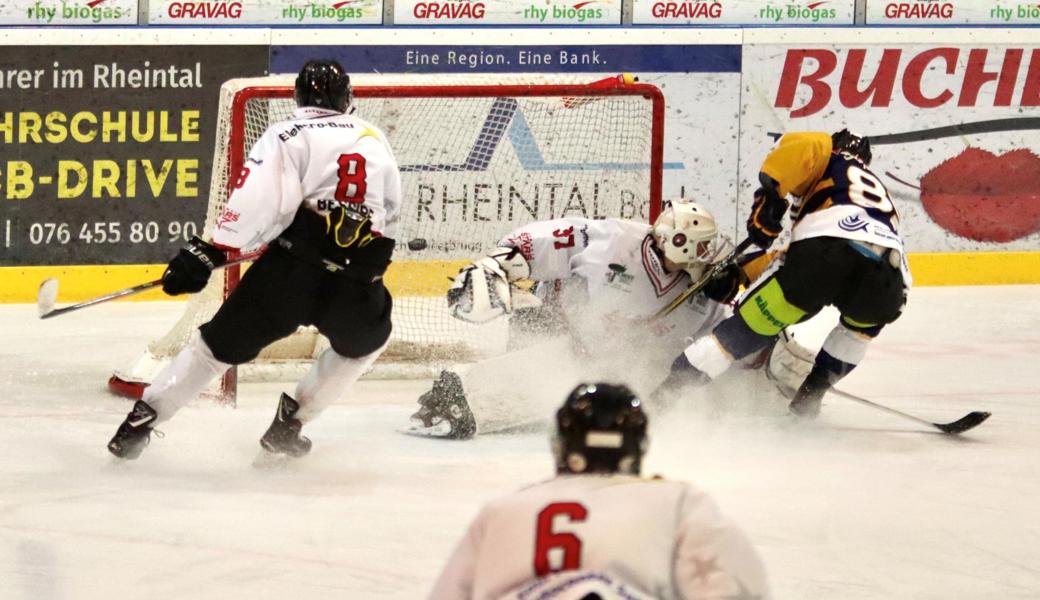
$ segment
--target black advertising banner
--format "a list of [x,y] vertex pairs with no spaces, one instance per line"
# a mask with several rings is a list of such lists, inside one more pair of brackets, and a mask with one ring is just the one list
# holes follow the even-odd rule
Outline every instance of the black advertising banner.
[[269,52],[266,46],[101,46],[81,46],[4,46],[0,61],[0,266],[64,264],[140,264],[165,262],[185,240],[202,231],[207,203],[220,85],[231,78],[265,74]]

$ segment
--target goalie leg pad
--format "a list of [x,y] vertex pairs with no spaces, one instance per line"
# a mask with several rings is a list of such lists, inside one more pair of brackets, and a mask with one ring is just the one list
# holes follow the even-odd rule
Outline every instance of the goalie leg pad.
[[812,370],[814,363],[814,354],[797,342],[790,334],[785,331],[779,337],[771,350],[766,372],[768,377],[777,387],[785,397],[792,398]]

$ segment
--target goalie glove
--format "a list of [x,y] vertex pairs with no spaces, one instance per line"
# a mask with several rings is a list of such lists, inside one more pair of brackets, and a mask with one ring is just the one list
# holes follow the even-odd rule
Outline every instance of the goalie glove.
[[453,316],[461,320],[474,323],[484,323],[505,314],[511,313],[513,309],[538,306],[541,302],[528,292],[515,288],[512,283],[530,277],[530,267],[517,248],[500,247],[472,264],[462,269],[447,293],[448,304]]

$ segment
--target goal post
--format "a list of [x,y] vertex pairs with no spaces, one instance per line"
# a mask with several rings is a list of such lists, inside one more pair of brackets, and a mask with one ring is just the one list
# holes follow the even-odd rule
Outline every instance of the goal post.
[[[354,99],[350,109],[384,131],[401,169],[403,201],[394,261],[384,278],[394,298],[394,330],[389,347],[374,369],[386,376],[432,376],[439,368],[504,351],[507,334],[504,322],[476,326],[451,318],[444,297],[452,276],[468,262],[490,250],[509,231],[529,222],[566,216],[613,217],[652,221],[660,210],[663,162],[664,98],[657,86],[636,82],[629,76],[598,77],[529,75],[352,75]],[[292,75],[232,80],[222,85],[217,135],[204,236],[208,240],[226,202],[233,179],[254,143],[270,124],[289,119],[294,108]],[[186,344],[197,327],[209,319],[240,278],[239,267],[216,271],[207,287],[188,301],[183,315],[166,334],[152,342],[142,356],[110,378],[109,387],[113,392],[138,398],[153,375]],[[245,378],[285,379],[300,375],[310,361],[328,345],[314,330],[305,329],[267,348],[255,363],[238,369]],[[212,393],[227,400],[234,398],[237,372],[233,368]]]

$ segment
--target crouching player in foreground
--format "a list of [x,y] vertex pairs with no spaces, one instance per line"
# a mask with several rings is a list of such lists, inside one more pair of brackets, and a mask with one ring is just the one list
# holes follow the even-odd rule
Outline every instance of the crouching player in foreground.
[[[676,353],[732,313],[729,305],[740,287],[756,277],[770,259],[764,254],[725,271],[699,293],[659,320],[653,316],[702,277],[713,261],[729,252],[728,242],[720,242],[714,217],[704,208],[693,202],[675,202],[665,208],[653,225],[626,220],[567,218],[529,224],[508,234],[490,254],[461,271],[448,295],[453,315],[467,321],[482,323],[532,303],[533,296],[513,285],[522,279],[540,282],[544,289],[560,290],[553,299],[558,311],[532,345],[473,364],[460,375],[447,370],[419,400],[420,409],[412,418],[407,433],[460,439],[540,422],[553,408],[538,399],[559,398],[581,380],[623,376],[636,389],[650,390],[665,377]],[[788,388],[796,389],[811,367],[811,353],[785,348],[774,353],[777,373]]]
[[552,445],[556,463],[557,477],[531,486],[485,506],[472,523],[436,583],[430,597],[437,600],[485,600],[513,598],[633,600],[656,599],[769,598],[768,583],[763,563],[743,532],[721,514],[713,499],[687,483],[638,477],[646,446],[647,419],[636,396],[624,385],[582,384],[572,391],[556,415],[556,429]]

